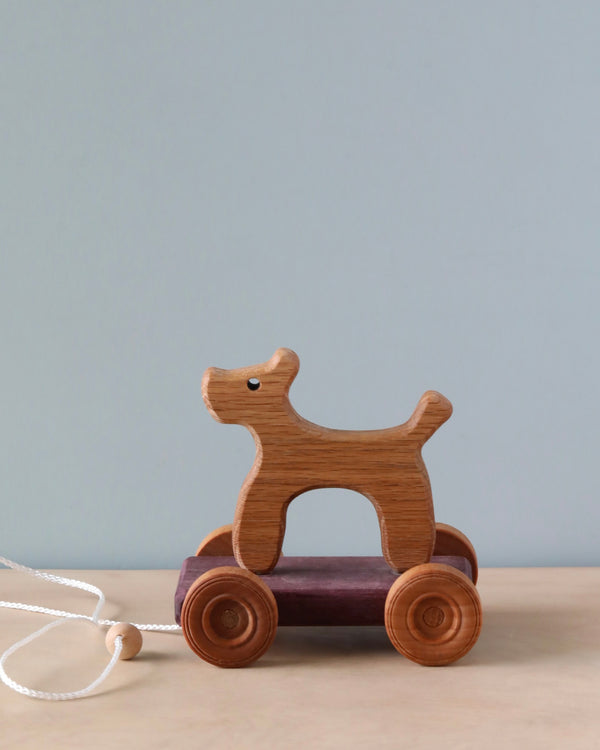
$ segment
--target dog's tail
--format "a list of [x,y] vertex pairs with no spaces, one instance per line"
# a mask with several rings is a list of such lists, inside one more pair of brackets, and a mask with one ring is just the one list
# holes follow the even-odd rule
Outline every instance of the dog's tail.
[[435,432],[452,414],[452,403],[441,394],[435,391],[430,390],[423,394],[414,412],[406,424],[407,430],[410,436],[415,438],[422,446]]

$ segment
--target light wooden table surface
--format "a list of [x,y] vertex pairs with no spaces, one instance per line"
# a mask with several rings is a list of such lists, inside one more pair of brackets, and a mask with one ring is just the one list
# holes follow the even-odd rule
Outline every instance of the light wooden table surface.
[[[559,748],[592,750],[600,747],[600,568],[545,569],[482,569],[479,584],[485,619],[479,643],[460,663],[444,668],[426,668],[407,661],[393,650],[383,628],[281,628],[271,650],[254,666],[240,670],[220,670],[199,660],[186,646],[182,635],[146,633],[144,650],[134,661],[119,663],[107,681],[91,696],[75,701],[52,703],[19,696],[0,683],[0,748],[237,748],[450,748]],[[101,633],[91,625],[74,622],[58,628],[11,657],[6,667],[13,678],[34,688],[57,691],[78,689],[91,681],[108,661]],[[108,597],[104,617],[142,622],[172,622],[172,601],[178,575],[177,571],[66,571],[68,575],[99,585]],[[96,599],[82,592],[48,584],[8,570],[0,572],[0,599],[22,601],[91,614]],[[0,609],[0,652],[49,620],[46,616]]]

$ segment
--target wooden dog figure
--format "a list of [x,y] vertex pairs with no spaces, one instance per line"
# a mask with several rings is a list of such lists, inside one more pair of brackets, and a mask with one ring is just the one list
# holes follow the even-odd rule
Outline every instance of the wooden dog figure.
[[285,532],[287,506],[294,498],[308,490],[331,487],[351,489],[365,495],[374,505],[379,519],[383,556],[396,573],[429,561],[433,552],[436,532],[430,483],[421,454],[422,446],[451,415],[453,407],[445,397],[432,390],[423,395],[410,419],[402,425],[386,429],[363,431],[329,429],[307,421],[294,410],[288,398],[288,391],[299,369],[299,358],[292,350],[280,347],[267,362],[254,366],[228,370],[208,367],[202,379],[202,395],[209,412],[219,422],[240,424],[248,428],[256,441],[256,458],[239,494],[233,525],[233,548],[238,565],[258,574],[268,573],[275,567],[280,555]]

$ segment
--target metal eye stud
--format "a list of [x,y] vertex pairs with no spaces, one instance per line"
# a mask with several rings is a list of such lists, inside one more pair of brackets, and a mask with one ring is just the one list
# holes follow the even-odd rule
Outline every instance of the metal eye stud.
[[258,390],[259,389],[261,384],[260,382],[261,381],[256,378],[250,378],[247,382],[247,386],[249,390],[254,391]]

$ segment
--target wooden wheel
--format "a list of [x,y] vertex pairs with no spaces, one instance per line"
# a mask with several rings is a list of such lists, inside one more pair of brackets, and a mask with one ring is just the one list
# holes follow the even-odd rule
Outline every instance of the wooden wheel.
[[477,556],[474,548],[467,536],[457,529],[450,525],[436,522],[436,537],[433,555],[436,556],[453,555],[465,557],[469,562],[471,566],[473,583],[476,584],[478,579],[478,565]]
[[277,605],[273,594],[266,584],[256,575],[240,568],[229,566],[212,569],[198,578],[189,589],[182,606],[181,624],[186,641],[192,650],[205,661],[221,667],[240,667],[248,665],[264,654],[274,639],[277,627],[278,615]]
[[216,529],[205,537],[199,546],[195,554],[197,556],[233,556],[232,524],[227,524]]
[[477,590],[471,580],[461,572],[447,565],[431,563],[413,567],[400,576],[393,584],[387,596],[385,607],[385,624],[388,635],[395,648],[409,659],[427,666],[441,666],[455,661],[465,655],[477,641],[481,627],[481,605]]

